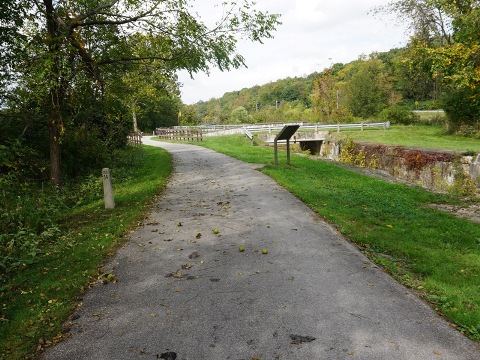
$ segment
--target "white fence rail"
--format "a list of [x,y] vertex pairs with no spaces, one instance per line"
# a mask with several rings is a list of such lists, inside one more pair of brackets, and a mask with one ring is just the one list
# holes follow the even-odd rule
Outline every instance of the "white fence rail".
[[[192,127],[201,129],[203,133],[217,133],[220,135],[226,134],[241,133],[246,134],[245,131],[248,131],[253,138],[252,132],[266,132],[271,133],[275,131],[279,131],[286,125],[291,125],[296,124],[300,125],[299,130],[309,130],[320,131],[318,130],[335,131],[340,132],[341,130],[354,129],[358,129],[363,130],[367,128],[383,128],[385,129],[390,127],[390,122],[366,123],[338,124],[310,123],[286,123],[264,124],[257,124],[249,125],[251,124],[235,125],[205,125],[194,127]],[[180,127],[183,128],[192,128],[190,127]],[[248,135],[247,135],[250,139],[252,138]]]
[[242,127],[242,131],[249,139],[253,141],[254,138],[252,133],[249,131],[250,130],[244,127]]

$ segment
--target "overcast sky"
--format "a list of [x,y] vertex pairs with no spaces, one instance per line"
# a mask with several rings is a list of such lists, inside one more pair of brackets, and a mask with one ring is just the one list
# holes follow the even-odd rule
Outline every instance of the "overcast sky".
[[[210,76],[201,73],[195,75],[193,80],[186,72],[179,73],[179,80],[183,85],[181,89],[183,102],[189,104],[222,97],[225,92],[236,91],[288,77],[304,76],[316,71],[321,71],[334,63],[347,63],[357,59],[362,54],[367,55],[375,51],[387,51],[393,48],[403,46],[409,41],[405,29],[396,25],[393,18],[374,16],[368,13],[374,6],[387,4],[389,0],[257,0],[256,9],[282,15],[280,19],[282,23],[274,34],[274,38],[265,40],[264,44],[247,42],[239,42],[238,50],[245,58],[247,67],[222,73],[216,69],[212,70]],[[207,22],[213,18],[218,9],[213,6],[222,0],[194,0],[193,7]]]

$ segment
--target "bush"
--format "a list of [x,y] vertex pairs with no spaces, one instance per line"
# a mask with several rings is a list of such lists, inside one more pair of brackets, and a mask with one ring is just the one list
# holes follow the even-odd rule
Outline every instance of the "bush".
[[393,124],[397,124],[408,125],[412,124],[419,119],[416,114],[410,111],[403,107],[395,106],[383,110],[378,116],[384,121],[389,121]]
[[445,93],[441,99],[442,107],[446,113],[450,132],[457,132],[463,128],[465,135],[473,131],[472,135],[477,136],[480,132],[478,132],[480,123],[480,89],[456,89]]
[[3,210],[0,216],[0,274],[8,274],[18,268],[34,262],[37,256],[41,251],[42,244],[55,240],[61,231],[55,221],[56,216],[63,208],[62,204],[54,192],[43,190],[31,182],[21,182],[13,175],[0,177],[0,188],[4,189],[0,193],[0,206]]
[[0,145],[0,177],[5,176],[13,176],[20,181],[36,179],[36,180],[43,179],[43,180],[48,179],[47,171],[48,165],[45,159],[39,155],[37,151],[26,145],[24,141],[23,141],[17,139],[6,141],[4,145]]

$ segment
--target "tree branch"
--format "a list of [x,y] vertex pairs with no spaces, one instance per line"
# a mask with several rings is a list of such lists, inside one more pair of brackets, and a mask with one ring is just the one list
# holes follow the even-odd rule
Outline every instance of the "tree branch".
[[[150,9],[144,12],[132,17],[128,17],[124,20],[120,21],[111,20],[99,21],[81,21],[88,18],[84,16],[81,20],[79,16],[73,20],[71,24],[71,28],[74,29],[77,27],[93,26],[100,25],[122,25],[134,22],[142,19],[153,13],[158,7],[161,1],[157,1]],[[88,17],[96,15],[100,13],[103,8],[107,8],[113,6],[119,0],[115,0],[109,6],[105,5],[103,7],[98,7],[90,12]],[[113,16],[120,16],[118,15],[110,15]]]
[[169,61],[173,61],[181,58],[186,55],[189,51],[184,52],[172,57],[151,56],[137,57],[128,57],[116,59],[109,59],[100,61],[96,64],[100,65],[104,65],[118,63],[139,62],[147,60],[159,60],[167,62]]
[[96,8],[95,8],[89,12],[82,15],[76,17],[75,20],[79,22],[80,22],[92,16],[97,15],[100,11],[111,8],[112,7],[117,3],[120,1],[118,0],[113,0],[112,2],[104,5],[101,5]]

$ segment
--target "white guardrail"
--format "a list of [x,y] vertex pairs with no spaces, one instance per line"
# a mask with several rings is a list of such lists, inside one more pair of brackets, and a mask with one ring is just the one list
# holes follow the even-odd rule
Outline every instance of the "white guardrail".
[[[257,124],[227,125],[203,125],[194,127],[202,130],[203,133],[243,133],[252,140],[253,136],[252,133],[257,132],[266,132],[270,133],[274,131],[279,131],[286,125],[292,125],[296,124],[300,125],[299,130],[315,130],[313,131],[326,130],[335,131],[339,132],[343,129],[358,129],[363,130],[367,128],[390,128],[390,123],[388,120],[387,122],[369,123],[336,124],[313,123],[286,123],[264,124]],[[180,127],[183,128],[190,128],[188,127]]]
[[242,131],[249,139],[253,141],[254,137],[253,135],[247,128],[243,127],[242,126]]

